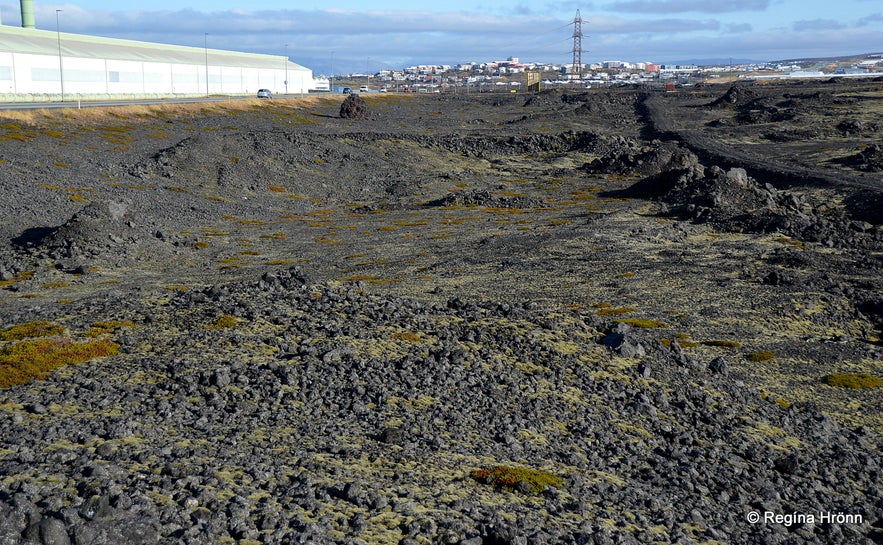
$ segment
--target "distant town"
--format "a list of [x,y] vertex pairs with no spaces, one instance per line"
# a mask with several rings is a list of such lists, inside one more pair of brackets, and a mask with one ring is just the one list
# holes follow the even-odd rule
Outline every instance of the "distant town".
[[436,92],[461,88],[483,91],[516,91],[525,87],[527,72],[540,73],[542,86],[581,86],[586,88],[630,85],[649,86],[687,85],[705,81],[722,81],[838,77],[870,77],[883,76],[883,52],[850,57],[819,59],[807,59],[767,62],[730,62],[706,65],[688,64],[659,64],[648,61],[634,62],[619,60],[612,60],[576,66],[572,64],[527,63],[515,57],[497,61],[463,63],[455,65],[416,65],[397,70],[386,69],[373,73],[337,75],[330,81],[325,75],[316,79],[317,90],[328,90],[330,84],[338,91],[351,88],[343,85],[367,85],[370,91]]

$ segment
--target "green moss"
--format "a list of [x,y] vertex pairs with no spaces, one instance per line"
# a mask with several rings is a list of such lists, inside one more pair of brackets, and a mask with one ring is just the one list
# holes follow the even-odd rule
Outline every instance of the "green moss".
[[14,385],[26,383],[36,379],[44,379],[53,371],[63,366],[84,362],[99,357],[111,356],[118,352],[119,345],[105,340],[99,340],[80,343],[76,343],[68,339],[37,338],[24,340],[4,346],[0,350],[0,388],[7,388]]
[[776,357],[774,353],[770,351],[763,351],[759,352],[755,352],[746,354],[746,359],[752,362],[761,362],[774,360]]
[[0,331],[0,341],[5,342],[38,337],[48,337],[63,334],[64,328],[54,325],[50,322],[46,321],[35,321],[12,326]]
[[473,470],[470,475],[475,480],[488,484],[492,484],[511,491],[515,491],[521,482],[525,483],[529,486],[532,493],[541,493],[548,487],[563,488],[563,478],[545,471],[511,466],[495,466],[490,468]]
[[856,374],[844,373],[830,374],[824,377],[823,382],[831,386],[854,389],[874,388],[883,385],[883,379],[869,374],[861,373]]

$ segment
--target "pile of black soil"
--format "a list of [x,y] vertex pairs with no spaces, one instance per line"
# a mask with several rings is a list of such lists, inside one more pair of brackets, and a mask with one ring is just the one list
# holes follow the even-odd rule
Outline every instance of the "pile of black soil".
[[879,144],[872,144],[861,149],[856,153],[847,157],[843,158],[840,162],[862,171],[877,173],[883,171],[883,147]]

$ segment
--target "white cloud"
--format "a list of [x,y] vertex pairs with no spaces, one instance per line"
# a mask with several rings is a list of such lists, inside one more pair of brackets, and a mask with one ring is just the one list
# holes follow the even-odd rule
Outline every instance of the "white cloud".
[[845,28],[847,27],[845,25],[837,21],[829,19],[816,19],[812,20],[806,20],[794,21],[793,26],[794,30],[799,32],[825,30],[837,30]]
[[[282,55],[287,50],[292,60],[323,74],[330,71],[332,52],[335,72],[365,71],[419,64],[485,61],[516,56],[528,61],[567,63],[571,61],[572,19],[576,4],[571,2],[529,3],[523,0],[513,9],[525,15],[411,10],[407,11],[304,9],[276,10],[223,10],[206,12],[189,9],[173,10],[84,10],[72,4],[62,5],[61,29],[66,32],[202,47],[206,38],[210,48]],[[770,0],[672,0],[660,2],[639,1],[621,2],[615,5],[647,10],[644,15],[630,16],[608,13],[603,16],[582,8],[584,61],[609,59],[666,61],[705,57],[748,57],[761,60],[864,52],[872,44],[879,44],[879,23],[883,17],[879,12],[854,21],[852,30],[840,21],[825,19],[780,23],[784,27],[778,32],[760,32],[744,21],[676,15],[690,10],[706,14],[726,11],[766,9]],[[55,6],[37,3],[37,27],[55,30]],[[4,23],[10,24],[11,7],[3,3]],[[559,16],[542,15],[555,11]]]
[[641,13],[680,13],[689,12],[712,13],[724,13],[742,11],[763,11],[769,7],[770,0],[642,0],[634,0],[606,4],[604,8],[614,11]]

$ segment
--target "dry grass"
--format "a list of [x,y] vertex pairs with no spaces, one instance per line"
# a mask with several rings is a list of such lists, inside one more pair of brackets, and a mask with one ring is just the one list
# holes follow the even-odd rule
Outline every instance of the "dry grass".
[[[57,123],[67,126],[99,126],[118,123],[123,119],[128,121],[182,118],[197,118],[212,114],[225,115],[249,111],[267,106],[256,98],[254,99],[237,99],[223,102],[146,105],[132,105],[105,107],[70,108],[23,110],[13,110],[0,112],[0,120],[26,125],[41,125]],[[274,99],[272,107],[280,109],[302,109],[339,101],[338,97],[329,96],[325,97],[314,97]]]

